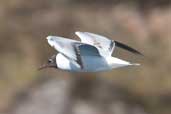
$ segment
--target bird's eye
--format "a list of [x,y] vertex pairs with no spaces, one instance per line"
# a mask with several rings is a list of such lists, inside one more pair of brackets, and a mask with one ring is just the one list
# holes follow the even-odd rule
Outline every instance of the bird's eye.
[[54,61],[52,59],[48,59],[48,63],[52,63]]

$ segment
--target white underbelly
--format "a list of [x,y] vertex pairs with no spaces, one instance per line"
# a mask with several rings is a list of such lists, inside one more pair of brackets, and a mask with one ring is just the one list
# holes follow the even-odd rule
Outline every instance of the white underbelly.
[[81,57],[81,58],[83,65],[83,69],[81,69],[80,65],[76,62],[72,60],[69,59],[63,55],[59,53],[56,58],[58,68],[64,70],[66,70],[76,72],[93,72],[102,71],[110,69],[105,59],[101,57],[91,56],[87,56]]

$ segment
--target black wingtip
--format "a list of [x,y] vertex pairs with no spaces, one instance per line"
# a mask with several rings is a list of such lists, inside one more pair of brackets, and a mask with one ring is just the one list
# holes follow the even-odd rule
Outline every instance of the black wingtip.
[[144,56],[142,53],[134,49],[133,48],[122,43],[117,41],[115,41],[115,44],[116,46],[131,52],[135,54],[137,54],[143,56]]

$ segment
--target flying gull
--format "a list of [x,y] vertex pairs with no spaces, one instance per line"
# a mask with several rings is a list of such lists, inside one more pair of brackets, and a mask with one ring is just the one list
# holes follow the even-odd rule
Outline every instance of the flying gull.
[[54,55],[49,58],[47,63],[41,66],[39,69],[42,69],[50,67],[53,68],[60,69],[73,72],[96,72],[110,70],[116,68],[128,66],[136,66],[141,65],[137,63],[133,63],[114,57],[112,57],[112,54],[116,46],[117,47],[122,48],[135,54],[142,55],[140,52],[124,44],[117,41],[111,40],[104,36],[88,32],[75,32],[75,34],[82,40],[80,41],[74,40],[62,37],[56,36],[49,36],[48,35],[47,40],[50,46],[54,47],[58,52],[58,53]]

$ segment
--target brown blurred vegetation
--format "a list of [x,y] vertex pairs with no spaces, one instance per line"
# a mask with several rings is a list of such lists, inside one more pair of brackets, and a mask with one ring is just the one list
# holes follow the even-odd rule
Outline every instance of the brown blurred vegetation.
[[[150,112],[150,114],[171,114],[171,78],[170,74],[171,62],[171,13],[170,0],[101,0],[43,0],[0,0],[0,74],[0,112],[5,113],[14,108],[14,105],[19,107],[22,103],[16,100],[25,100],[24,96],[32,92],[31,88],[35,88],[50,82],[49,80],[65,80],[65,83],[70,83],[66,80],[77,80],[77,78],[83,78],[83,89],[77,81],[71,82],[82,89],[74,89],[73,93],[83,94],[83,99],[85,99],[89,96],[88,91],[93,87],[95,91],[98,87],[94,87],[97,84],[95,80],[100,80],[98,86],[102,85],[109,82],[108,86],[114,88],[114,87],[123,88],[126,99],[137,102],[136,104],[141,104],[145,111]],[[138,57],[121,50],[120,51],[116,50],[115,56],[131,61],[136,61],[142,63],[141,67],[132,67],[114,70],[107,72],[96,74],[72,74],[56,70],[49,69],[41,72],[37,71],[37,67],[55,52],[47,43],[45,37],[49,35],[55,35],[78,39],[74,34],[75,31],[87,31],[101,34],[110,38],[116,40],[129,44],[144,53],[145,57]],[[92,82],[94,86],[88,86]],[[112,97],[113,93],[109,93]],[[46,90],[51,88],[46,87]],[[74,94],[73,96],[78,96]]]

